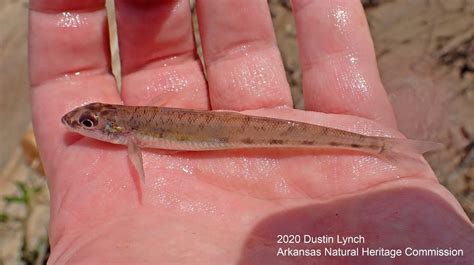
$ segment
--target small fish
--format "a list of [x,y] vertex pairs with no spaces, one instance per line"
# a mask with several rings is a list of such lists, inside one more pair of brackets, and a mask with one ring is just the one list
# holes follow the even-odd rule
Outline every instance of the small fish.
[[129,106],[98,103],[92,103],[75,109],[62,117],[61,122],[71,131],[76,132],[82,135],[103,141],[128,146],[128,153],[131,161],[143,182],[145,178],[140,148],[154,148],[170,150],[197,151],[254,148],[308,148],[312,149],[335,148],[353,150],[371,154],[382,154],[388,152],[404,152],[421,153],[440,148],[440,144],[431,142],[384,137],[368,136],[332,128],[296,121],[246,115],[235,112],[198,110],[145,106]]

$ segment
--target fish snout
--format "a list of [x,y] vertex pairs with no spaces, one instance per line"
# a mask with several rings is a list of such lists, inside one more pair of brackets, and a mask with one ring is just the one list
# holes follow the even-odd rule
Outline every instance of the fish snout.
[[61,119],[61,123],[68,128],[75,128],[79,125],[76,119],[75,120],[76,113],[73,111],[70,112],[64,115]]
[[70,119],[67,114],[65,115],[61,118],[61,122],[62,124],[67,126],[70,120]]

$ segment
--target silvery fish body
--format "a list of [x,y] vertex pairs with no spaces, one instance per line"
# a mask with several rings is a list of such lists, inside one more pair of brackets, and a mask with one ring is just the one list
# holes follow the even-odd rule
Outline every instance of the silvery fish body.
[[172,150],[193,151],[258,148],[308,148],[312,149],[331,148],[348,149],[373,154],[382,154],[388,152],[403,152],[422,153],[439,147],[439,143],[383,137],[368,136],[332,128],[302,122],[280,119],[246,115],[237,112],[196,110],[147,106],[129,106],[98,103],[92,103],[77,108],[64,115],[62,119],[63,124],[70,130],[92,138],[116,144],[128,145],[132,161],[135,165],[141,163],[140,147]]

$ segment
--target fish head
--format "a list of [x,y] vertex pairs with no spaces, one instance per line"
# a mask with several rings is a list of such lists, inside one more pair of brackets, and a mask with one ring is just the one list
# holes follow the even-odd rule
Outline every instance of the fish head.
[[119,116],[119,109],[114,105],[99,103],[92,103],[78,107],[69,112],[62,117],[61,121],[69,131],[75,132],[85,136],[108,142],[123,144],[124,140],[122,136],[126,133],[126,129],[118,124],[117,119]]

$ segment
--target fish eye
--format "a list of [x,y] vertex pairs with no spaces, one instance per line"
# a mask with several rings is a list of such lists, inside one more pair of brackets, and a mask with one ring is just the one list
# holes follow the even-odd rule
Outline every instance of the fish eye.
[[79,119],[79,123],[85,127],[87,128],[91,128],[97,125],[97,118],[91,114],[90,113],[86,113],[82,115],[81,115]]

